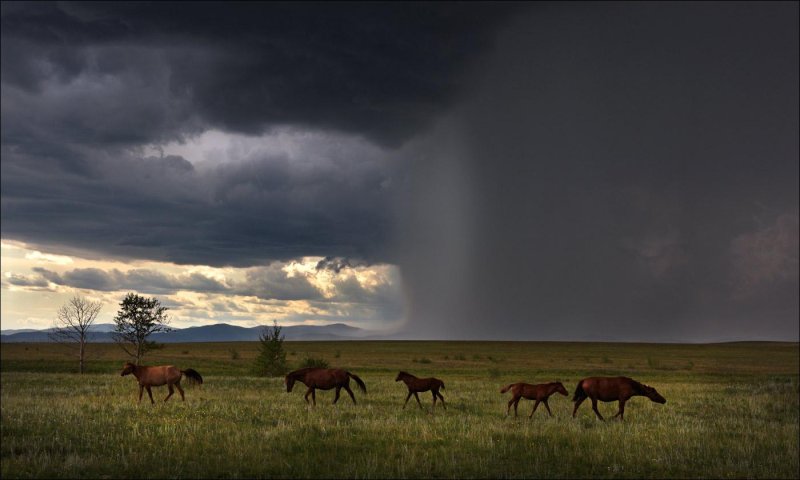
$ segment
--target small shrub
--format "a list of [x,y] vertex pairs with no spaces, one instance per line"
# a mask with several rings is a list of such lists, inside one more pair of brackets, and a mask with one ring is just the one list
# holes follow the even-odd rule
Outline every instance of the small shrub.
[[240,354],[239,354],[238,350],[234,349],[230,349],[229,351],[232,360],[236,360],[240,358]]
[[425,364],[429,364],[433,362],[429,359],[424,357],[419,360],[419,363]]
[[284,375],[288,370],[286,362],[286,355],[283,346],[284,337],[281,334],[281,327],[278,326],[277,322],[273,322],[273,326],[270,329],[265,327],[259,337],[259,353],[254,362],[254,370],[257,375],[274,377]]
[[462,354],[458,354],[460,355],[455,355],[454,358],[456,360],[462,361],[466,360],[466,357]]
[[188,355],[189,353],[189,351],[187,350],[183,350],[182,353],[184,355]]
[[475,360],[480,360],[481,358],[481,356],[476,354],[474,355],[473,355],[472,359]]
[[334,355],[334,357],[338,359],[339,357],[340,359],[341,354],[342,353],[338,350],[337,350]]
[[443,359],[445,360],[449,360],[449,356],[447,355],[445,355]]
[[689,359],[686,369],[688,370],[692,370],[694,366],[694,362],[690,360]]
[[307,357],[300,363],[300,368],[308,368],[312,367],[319,368],[329,368],[329,363],[322,358]]
[[650,357],[647,357],[647,363],[648,367],[652,368],[657,369],[661,367],[660,362]]
[[492,368],[488,369],[488,376],[491,378],[495,378],[500,377],[501,373],[501,372],[499,369],[495,368]]
[[601,361],[603,362],[601,363],[607,363],[605,364],[613,363],[611,359],[607,356],[603,356]]

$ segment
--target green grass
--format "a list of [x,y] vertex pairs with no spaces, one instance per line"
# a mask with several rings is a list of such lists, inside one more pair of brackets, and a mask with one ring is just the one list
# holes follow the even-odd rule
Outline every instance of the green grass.
[[[137,389],[133,378],[118,376],[124,358],[114,345],[90,345],[89,374],[78,376],[71,351],[61,346],[41,344],[2,344],[2,444],[0,451],[3,477],[436,477],[499,478],[562,477],[631,477],[798,478],[799,349],[797,344],[652,345],[628,344],[496,342],[287,342],[288,360],[294,369],[305,358],[336,359],[332,366],[348,368],[367,382],[368,395],[356,390],[357,406],[345,395],[332,406],[333,392],[317,392],[317,408],[305,406],[302,387],[287,394],[281,379],[249,377],[257,343],[171,344],[147,357],[146,364],[169,363],[198,370],[207,382],[201,387],[185,386],[187,402],[175,395],[168,403],[136,404]],[[527,419],[533,402],[522,401],[519,418],[504,416],[509,395],[500,395],[499,388],[507,383],[563,381],[570,392],[579,378],[592,375],[628,375],[656,387],[669,401],[661,406],[639,396],[626,405],[626,421],[597,422],[587,401],[573,420],[569,398],[557,396],[549,401],[555,417],[550,418],[540,408],[532,420]],[[431,395],[422,393],[424,412],[412,399],[404,411],[401,407],[407,390],[393,378],[401,368],[419,376],[436,376],[445,380],[447,409],[430,413]],[[616,404],[600,404],[607,417],[616,412]],[[158,402],[167,393],[164,387],[153,389]]]

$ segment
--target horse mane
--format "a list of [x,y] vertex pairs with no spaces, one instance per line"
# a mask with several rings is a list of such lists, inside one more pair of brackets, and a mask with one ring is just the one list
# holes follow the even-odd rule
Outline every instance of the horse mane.
[[639,394],[643,394],[647,391],[647,386],[635,380],[631,379],[629,379]]
[[405,371],[400,371],[398,375],[405,376],[413,378],[418,378],[413,375]]

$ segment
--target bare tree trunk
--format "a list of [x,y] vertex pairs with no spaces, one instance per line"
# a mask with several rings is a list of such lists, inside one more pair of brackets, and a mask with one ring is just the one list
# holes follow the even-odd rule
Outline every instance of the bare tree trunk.
[[80,340],[80,346],[79,373],[82,374],[84,373],[84,363],[85,349],[85,345],[86,341],[85,334],[82,334]]

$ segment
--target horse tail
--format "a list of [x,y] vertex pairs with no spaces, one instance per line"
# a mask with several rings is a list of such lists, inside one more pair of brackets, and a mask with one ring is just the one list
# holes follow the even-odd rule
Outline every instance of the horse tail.
[[505,393],[515,385],[515,384],[512,383],[507,385],[500,390],[500,393]]
[[181,370],[181,373],[185,375],[190,382],[194,383],[203,384],[203,377],[195,370],[190,368],[185,370]]
[[354,379],[360,389],[365,393],[367,392],[366,387],[363,381],[356,375],[348,371],[349,372],[346,372],[348,376]]
[[440,380],[441,388],[444,389],[445,389],[445,385],[443,381]]
[[582,386],[583,380],[580,380],[577,385],[574,394],[572,401],[575,402],[588,397],[587,393],[585,391]]

